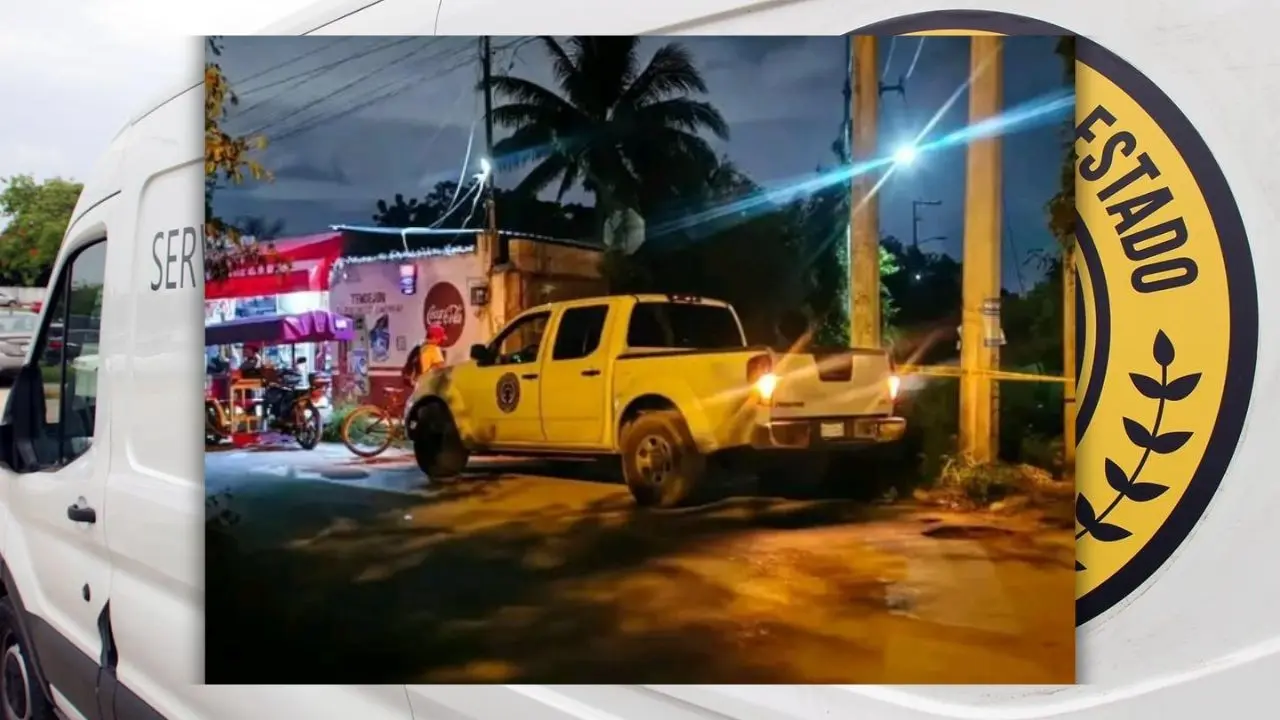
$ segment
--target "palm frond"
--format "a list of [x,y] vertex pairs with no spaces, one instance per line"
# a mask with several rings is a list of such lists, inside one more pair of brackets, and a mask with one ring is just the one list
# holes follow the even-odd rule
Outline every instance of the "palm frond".
[[638,127],[646,128],[659,127],[675,128],[695,133],[705,130],[710,132],[721,140],[727,140],[729,136],[729,128],[723,117],[716,108],[709,103],[696,101],[681,97],[669,99],[643,106],[635,110],[629,119]]
[[518,103],[546,106],[548,111],[562,113],[567,116],[580,115],[580,111],[562,97],[536,83],[522,78],[506,75],[497,75],[490,78],[490,85],[495,94],[512,100]]
[[641,106],[662,100],[678,94],[689,93],[705,94],[708,90],[705,81],[694,65],[691,54],[681,45],[673,43],[662,46],[656,51],[645,68],[626,89],[619,101],[620,106]]

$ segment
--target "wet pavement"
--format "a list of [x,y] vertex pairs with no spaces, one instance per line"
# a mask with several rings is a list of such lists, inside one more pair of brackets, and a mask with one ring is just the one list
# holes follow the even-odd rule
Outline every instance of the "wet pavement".
[[1074,681],[1074,548],[1069,510],[1002,515],[940,512],[915,506],[770,498],[741,493],[708,505],[669,511],[636,509],[626,489],[585,464],[478,461],[467,478],[432,485],[403,454],[365,462],[324,444],[315,451],[217,452],[206,455],[209,494],[232,493],[234,547],[211,534],[206,579],[207,683],[595,682],[654,683],[1070,683]]

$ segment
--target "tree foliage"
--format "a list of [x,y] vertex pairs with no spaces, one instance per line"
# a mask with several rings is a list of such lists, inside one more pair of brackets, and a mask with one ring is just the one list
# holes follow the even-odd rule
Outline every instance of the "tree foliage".
[[28,286],[40,286],[46,284],[82,188],[82,184],[56,177],[37,183],[33,176],[24,174],[0,180],[0,216],[7,217],[8,222],[0,232],[0,276],[7,282]]
[[[1059,174],[1060,180],[1060,189],[1048,202],[1046,208],[1048,216],[1049,229],[1065,251],[1069,252],[1074,248],[1076,211],[1074,187],[1076,155],[1074,145],[1074,119],[1067,124],[1063,159]],[[1075,55],[1076,39],[1074,35],[1065,35],[1059,39],[1055,51],[1063,61],[1064,71],[1064,83],[1071,87],[1075,86]]]
[[[578,204],[542,200],[519,191],[494,189],[494,199],[501,211],[502,225],[511,231],[560,239],[591,240],[596,232],[594,209]],[[438,182],[423,198],[406,198],[398,193],[389,201],[379,198],[372,219],[380,227],[425,227],[458,228],[478,225],[477,217],[483,208],[472,215],[472,201],[465,197],[467,191],[458,192],[458,185],[451,181]]]
[[260,135],[234,136],[222,128],[230,107],[238,104],[239,100],[216,60],[222,53],[220,38],[215,36],[207,39],[207,57],[205,65],[205,131],[204,135],[205,165],[204,207],[205,211],[204,261],[206,280],[220,280],[238,269],[263,265],[278,260],[270,246],[246,241],[250,234],[236,224],[219,217],[213,212],[213,197],[217,190],[228,185],[238,185],[246,180],[269,181],[272,176],[256,157],[267,145],[266,137]]
[[646,65],[640,65],[637,36],[572,37],[563,44],[551,37],[539,38],[551,62],[558,88],[550,89],[524,78],[503,74],[490,78],[494,94],[507,102],[491,110],[494,123],[513,132],[495,146],[499,169],[534,165],[516,190],[534,196],[558,182],[557,199],[579,184],[596,198],[596,206],[606,212],[623,207],[641,209],[648,197],[670,196],[688,188],[687,181],[700,181],[719,164],[703,132],[725,140],[729,128],[717,109],[692,97],[707,94],[707,87],[687,49],[673,42],[657,49]]

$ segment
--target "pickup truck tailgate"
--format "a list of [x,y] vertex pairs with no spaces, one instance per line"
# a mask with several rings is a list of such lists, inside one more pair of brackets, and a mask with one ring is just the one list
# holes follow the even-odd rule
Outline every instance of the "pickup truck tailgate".
[[894,409],[890,381],[893,372],[888,352],[872,349],[839,349],[810,353],[782,354],[774,358],[773,371],[778,378],[771,410],[771,419],[778,420],[892,415]]

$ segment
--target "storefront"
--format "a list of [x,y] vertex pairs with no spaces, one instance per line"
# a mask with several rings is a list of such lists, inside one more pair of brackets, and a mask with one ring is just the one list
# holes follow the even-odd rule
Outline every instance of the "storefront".
[[[226,279],[205,283],[205,327],[236,320],[298,315],[317,310],[328,310],[331,269],[342,253],[342,233],[330,232],[320,234],[274,240],[271,244],[271,261],[261,266],[235,271]],[[266,345],[262,350],[265,360],[277,366],[293,363],[295,359],[303,359],[310,370],[327,373],[335,366],[336,343],[304,343],[295,345]],[[241,344],[224,348],[206,347],[206,359],[210,360],[220,352],[227,354],[232,366],[237,366],[244,352]]]
[[424,340],[427,326],[438,323],[445,331],[444,351],[448,364],[467,360],[470,345],[488,341],[487,279],[483,262],[474,250],[460,249],[452,252],[432,251],[402,253],[381,257],[347,258],[335,269],[329,293],[331,311],[354,319],[357,339],[339,351],[336,382],[338,402],[380,401],[382,388],[401,384],[401,371],[412,349]]
[[401,385],[401,373],[410,351],[424,340],[427,326],[438,323],[445,331],[444,355],[448,364],[468,361],[470,345],[488,342],[507,320],[531,305],[606,292],[599,273],[600,248],[544,238],[534,239],[500,231],[495,237],[477,230],[446,230],[426,228],[384,228],[337,226],[343,236],[341,257],[332,262],[328,286],[328,310],[354,320],[356,340],[338,349],[334,370],[335,403],[382,402],[382,389]]

